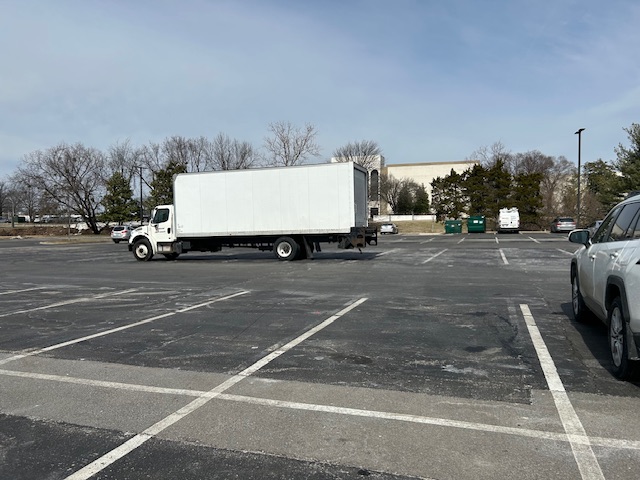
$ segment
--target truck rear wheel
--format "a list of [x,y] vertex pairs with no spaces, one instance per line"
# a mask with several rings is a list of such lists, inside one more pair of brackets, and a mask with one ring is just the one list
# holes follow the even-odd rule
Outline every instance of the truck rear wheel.
[[294,260],[298,255],[300,248],[297,242],[295,242],[292,238],[288,237],[281,237],[276,240],[273,250],[276,256],[279,260],[287,261]]
[[133,246],[133,253],[136,260],[141,261],[146,261],[150,260],[153,256],[153,251],[150,244],[148,240],[143,239],[135,242]]

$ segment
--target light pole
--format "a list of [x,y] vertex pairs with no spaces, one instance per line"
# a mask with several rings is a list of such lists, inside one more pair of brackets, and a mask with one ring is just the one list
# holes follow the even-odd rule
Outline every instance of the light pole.
[[142,185],[143,179],[143,166],[135,166],[134,164],[134,168],[139,168],[139,172],[140,194],[140,226],[144,225],[143,224],[143,189]]
[[580,219],[581,215],[581,134],[586,128],[581,128],[574,133],[578,135],[578,168],[577,199],[577,227],[580,228],[581,223]]

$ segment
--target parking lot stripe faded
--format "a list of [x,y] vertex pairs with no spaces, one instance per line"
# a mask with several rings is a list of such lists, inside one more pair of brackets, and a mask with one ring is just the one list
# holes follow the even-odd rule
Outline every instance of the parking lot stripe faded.
[[500,254],[503,261],[505,265],[509,265],[509,263],[507,259],[505,254],[504,253],[503,249],[499,249]]
[[174,311],[159,315],[140,321],[93,334],[35,350],[23,352],[7,358],[0,360],[0,365],[4,364],[27,357],[33,356],[96,338],[108,335],[125,330],[152,322],[160,319],[165,318],[209,305],[214,303],[232,298],[249,293],[248,291],[242,291],[233,294],[218,298],[192,306],[179,309]]
[[[235,402],[278,408],[329,413],[339,415],[353,416],[431,425],[500,434],[504,434],[557,442],[570,442],[568,436],[563,433],[472,422],[427,416],[361,409],[331,405],[314,404],[223,393],[218,395],[219,399]],[[46,374],[0,369],[0,375],[38,380],[136,392],[195,397],[200,397],[208,393],[206,391],[190,389],[174,388],[106,381],[59,375]],[[594,445],[609,448],[636,450],[640,450],[640,441],[617,439],[605,437],[587,437],[572,436],[571,440],[578,443]]]
[[422,262],[422,264],[425,264],[429,262],[447,251],[447,249],[445,249],[433,255]]
[[520,306],[527,328],[541,365],[546,380],[571,447],[576,462],[583,480],[604,480],[604,476],[593,450],[586,432],[569,399],[554,362],[549,352],[527,303]]
[[112,296],[116,296],[125,294],[137,291],[135,288],[117,292],[112,292],[100,294],[89,297],[83,297],[55,303],[34,308],[21,310],[0,314],[0,317],[5,317],[18,314],[25,313],[63,306],[71,304],[92,301],[96,299],[105,298]]
[[29,288],[17,290],[13,290],[2,292],[0,292],[0,295],[7,295],[12,294],[25,292],[44,289],[47,287],[32,287],[34,288]]
[[156,423],[106,454],[69,476],[65,480],[86,480],[129,453],[181,419],[204,405],[247,377],[251,375],[278,357],[313,335],[330,325],[338,319],[367,300],[367,298],[360,298],[308,331],[267,355],[236,375],[230,378],[180,409]]

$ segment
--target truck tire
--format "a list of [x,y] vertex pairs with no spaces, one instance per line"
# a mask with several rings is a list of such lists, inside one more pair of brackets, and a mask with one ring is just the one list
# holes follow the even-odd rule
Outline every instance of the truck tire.
[[145,239],[141,239],[136,241],[133,246],[133,254],[137,261],[149,261],[153,256],[153,251],[149,241]]
[[276,258],[283,261],[290,261],[296,259],[299,253],[300,247],[296,241],[289,237],[281,237],[276,240],[273,248]]

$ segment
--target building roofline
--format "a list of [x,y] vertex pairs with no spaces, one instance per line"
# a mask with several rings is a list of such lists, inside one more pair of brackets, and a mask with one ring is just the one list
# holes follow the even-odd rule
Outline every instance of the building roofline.
[[386,164],[385,167],[394,167],[399,166],[403,167],[433,165],[461,164],[470,164],[468,165],[480,164],[480,161],[474,160],[463,160],[461,161],[454,161],[432,162],[409,163],[395,164]]

